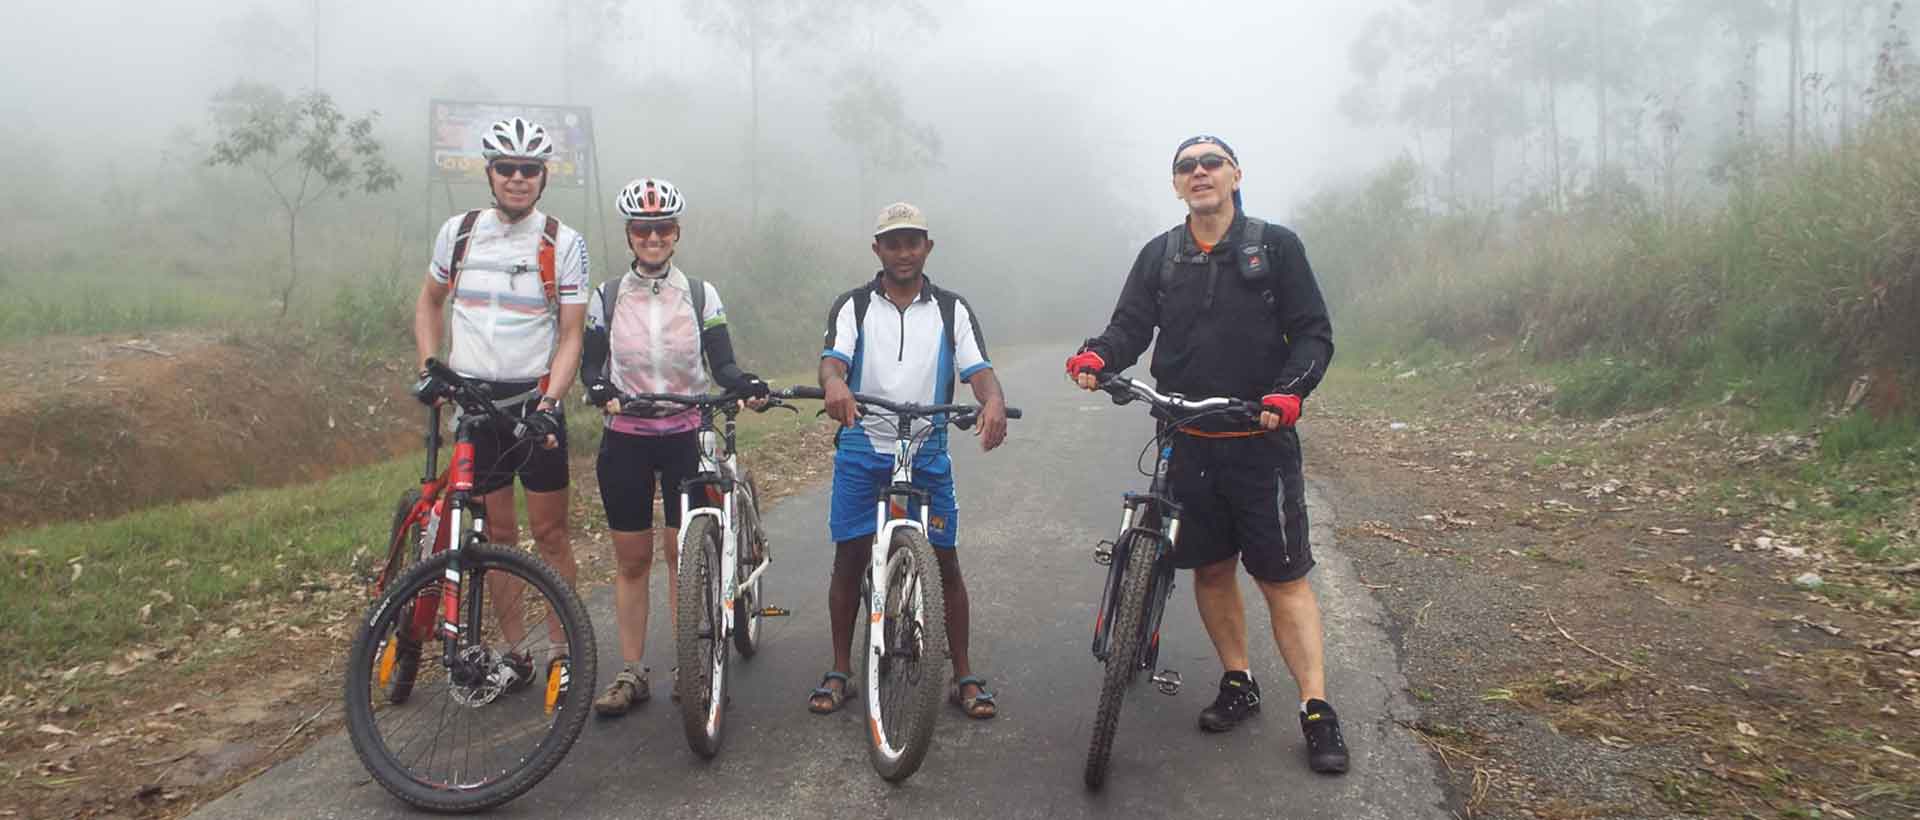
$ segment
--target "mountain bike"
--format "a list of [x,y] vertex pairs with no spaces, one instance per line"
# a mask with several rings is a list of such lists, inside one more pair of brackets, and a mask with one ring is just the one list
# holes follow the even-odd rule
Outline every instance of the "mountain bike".
[[[497,806],[522,794],[551,772],[573,745],[585,722],[596,674],[597,653],[587,611],[570,586],[542,560],[520,549],[486,542],[484,501],[475,493],[474,436],[488,426],[511,431],[517,443],[500,454],[504,463],[517,451],[537,446],[524,425],[495,405],[484,384],[467,381],[436,360],[427,361],[428,372],[449,386],[446,397],[459,407],[451,464],[439,477],[432,473],[438,450],[437,412],[429,414],[428,467],[420,489],[404,497],[396,516],[386,564],[375,584],[379,591],[350,647],[345,688],[348,733],[360,761],[383,787],[408,804],[433,811],[470,812]],[[545,647],[549,660],[566,659],[568,676],[557,675],[549,662],[546,687],[534,688],[533,649]]]
[[[865,617],[856,618],[857,628],[852,642],[853,680],[864,681],[867,697],[870,763],[885,780],[899,782],[915,773],[931,748],[933,731],[949,668],[944,593],[939,565],[927,536],[931,494],[913,485],[913,453],[931,434],[949,424],[965,431],[977,421],[980,407],[960,404],[926,405],[893,402],[882,397],[853,393],[856,403],[891,413],[895,437],[894,465],[890,482],[876,500],[876,528],[867,576],[863,580],[858,598],[866,604]],[[821,388],[795,387],[790,392],[794,398],[826,398]],[[1007,419],[1021,418],[1021,410],[1006,408]],[[931,422],[915,433],[912,424],[916,419]]]
[[[1172,454],[1172,437],[1178,429],[1204,418],[1219,417],[1254,425],[1260,413],[1259,403],[1225,397],[1191,400],[1177,394],[1162,394],[1134,378],[1101,375],[1097,384],[1119,405],[1145,400],[1160,423],[1154,437],[1140,455],[1143,463],[1148,449],[1155,453],[1152,467],[1140,471],[1151,479],[1146,493],[1125,492],[1120,530],[1115,539],[1095,546],[1094,561],[1109,568],[1094,626],[1092,655],[1105,666],[1084,773],[1086,786],[1097,789],[1104,784],[1123,698],[1142,670],[1151,671],[1158,663],[1161,620],[1174,585],[1175,568],[1170,557],[1178,536],[1181,508],[1170,496],[1166,465]],[[1175,695],[1182,684],[1178,672],[1168,669],[1152,675],[1151,680],[1162,694]]]
[[[760,523],[759,492],[750,472],[739,465],[736,449],[736,418],[746,393],[734,391],[700,396],[658,393],[628,394],[618,398],[623,410],[661,404],[681,405],[699,410],[699,470],[680,487],[681,522],[677,574],[677,606],[674,629],[678,675],[675,687],[689,748],[703,757],[714,757],[721,745],[728,680],[729,643],[747,660],[759,649],[764,617],[788,615],[788,611],[765,604],[765,573],[771,562],[769,545]],[[786,393],[773,393],[762,411],[781,406]],[[725,420],[716,430],[716,417]]]

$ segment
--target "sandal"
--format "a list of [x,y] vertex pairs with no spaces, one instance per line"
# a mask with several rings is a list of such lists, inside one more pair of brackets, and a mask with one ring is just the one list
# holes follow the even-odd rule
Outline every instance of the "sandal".
[[608,689],[593,703],[596,714],[606,717],[613,717],[626,714],[631,708],[647,701],[650,697],[650,688],[644,672],[638,676],[629,669],[620,671]]
[[[847,701],[858,697],[857,693],[852,689],[848,674],[836,671],[830,671],[823,678],[820,686],[811,691],[809,698],[809,710],[816,714],[829,714],[839,711]],[[827,684],[836,680],[842,685],[837,689]]]
[[[950,687],[949,698],[950,702],[959,708],[967,717],[978,720],[993,719],[997,714],[997,707],[994,700],[994,694],[986,688],[984,679],[970,675],[953,681]],[[961,690],[968,685],[977,686],[975,695],[971,697],[962,697]]]

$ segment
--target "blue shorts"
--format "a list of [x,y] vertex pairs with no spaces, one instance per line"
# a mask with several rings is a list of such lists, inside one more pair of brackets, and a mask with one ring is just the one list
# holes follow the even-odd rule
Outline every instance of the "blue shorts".
[[[876,505],[880,495],[892,478],[893,455],[837,449],[835,457],[830,519],[831,538],[837,543],[872,536],[876,533]],[[929,492],[931,501],[928,522],[928,540],[935,548],[952,549],[957,545],[957,503],[949,454],[940,452],[915,458],[913,485]],[[918,509],[911,509],[908,514],[918,520]]]

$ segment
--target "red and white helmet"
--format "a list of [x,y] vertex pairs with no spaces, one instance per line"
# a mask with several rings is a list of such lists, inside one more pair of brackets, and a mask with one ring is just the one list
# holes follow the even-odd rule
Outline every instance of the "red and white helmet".
[[641,178],[630,182],[617,197],[616,206],[627,221],[664,221],[678,218],[685,208],[685,202],[676,186],[667,181],[653,178]]
[[520,117],[494,122],[481,142],[483,156],[490,161],[498,158],[528,159],[546,161],[552,159],[555,148],[545,128]]

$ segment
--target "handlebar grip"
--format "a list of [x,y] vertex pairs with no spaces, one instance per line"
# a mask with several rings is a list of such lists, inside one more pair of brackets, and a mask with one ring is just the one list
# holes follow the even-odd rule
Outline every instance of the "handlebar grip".
[[793,386],[787,390],[789,397],[796,399],[825,399],[825,392],[822,388],[811,386]]
[[1007,407],[1005,414],[1007,419],[1019,419],[1023,417],[1023,412],[1019,408]]

